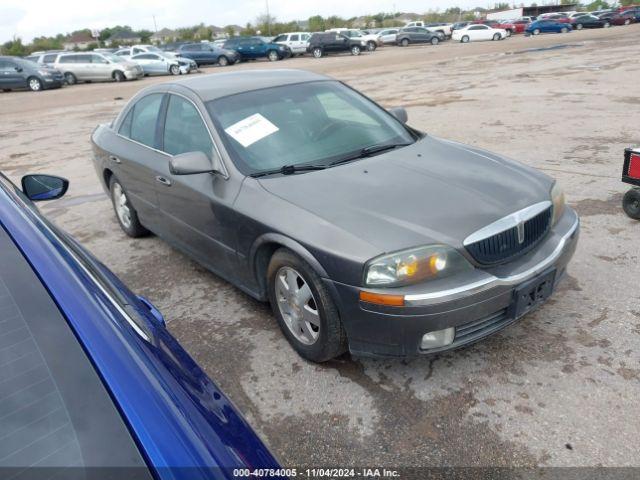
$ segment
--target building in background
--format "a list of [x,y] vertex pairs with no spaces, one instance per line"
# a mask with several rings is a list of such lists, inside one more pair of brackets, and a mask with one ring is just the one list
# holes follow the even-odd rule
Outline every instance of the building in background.
[[84,32],[80,32],[70,36],[63,44],[63,48],[66,50],[84,50],[88,48],[90,44],[94,43],[96,40],[89,35],[88,33]]
[[573,2],[572,4],[552,5],[541,5],[525,7],[499,11],[489,12],[486,15],[487,20],[507,20],[516,19],[527,16],[532,17],[536,17],[542,14],[548,13],[568,11],[576,11],[578,4]]
[[153,34],[150,38],[151,42],[155,44],[163,44],[167,43],[174,42],[178,39],[177,33],[173,30],[166,28],[164,28]]
[[115,33],[109,39],[105,41],[106,46],[119,45],[130,45],[137,44],[141,43],[141,37],[134,32],[122,30]]

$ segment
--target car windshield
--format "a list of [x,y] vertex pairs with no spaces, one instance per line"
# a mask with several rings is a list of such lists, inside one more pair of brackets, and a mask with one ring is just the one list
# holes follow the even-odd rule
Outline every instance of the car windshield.
[[405,126],[384,110],[360,94],[336,81],[316,81],[257,90],[233,95],[208,102],[207,108],[238,168],[247,175],[273,170],[286,166],[308,164],[323,165],[357,153],[367,147],[383,145],[399,145],[413,143],[416,139]]
[[126,61],[126,59],[111,53],[106,52],[101,54],[107,59],[113,62],[120,63],[122,63]]

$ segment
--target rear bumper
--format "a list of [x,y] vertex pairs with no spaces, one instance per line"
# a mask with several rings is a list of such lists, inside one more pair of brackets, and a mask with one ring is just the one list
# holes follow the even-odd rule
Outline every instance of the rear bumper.
[[[574,211],[568,208],[564,216],[544,241],[533,251],[516,261],[488,270],[478,270],[474,278],[465,279],[464,283],[443,285],[440,289],[420,292],[416,287],[387,293],[402,294],[405,298],[405,307],[389,307],[362,302],[358,299],[361,288],[328,281],[338,300],[338,306],[349,341],[350,352],[357,355],[391,357],[404,357],[434,353],[457,348],[470,344],[498,331],[517,320],[514,310],[516,289],[521,285],[539,276],[544,272],[555,271],[554,289],[565,274],[566,268],[575,251],[579,234],[579,220]],[[427,350],[421,350],[421,340],[425,333],[455,327],[454,342],[444,347]]]

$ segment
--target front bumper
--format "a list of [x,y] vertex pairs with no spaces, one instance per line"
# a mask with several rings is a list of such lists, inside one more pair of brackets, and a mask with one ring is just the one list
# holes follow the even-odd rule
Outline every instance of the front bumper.
[[[515,292],[519,286],[551,270],[555,270],[554,289],[565,274],[566,268],[575,251],[579,234],[579,218],[573,210],[567,207],[565,213],[558,223],[542,242],[531,252],[513,262],[484,270],[477,269],[463,280],[453,277],[431,282],[428,290],[422,285],[393,289],[369,290],[375,293],[391,293],[395,295],[404,295],[405,307],[383,306],[359,301],[360,288],[327,280],[337,299],[338,306],[349,341],[350,351],[355,355],[404,357],[434,353],[457,348],[473,343],[503,328],[517,320],[514,314]],[[452,344],[440,348],[423,350],[419,347],[424,334],[455,326],[455,336]]]

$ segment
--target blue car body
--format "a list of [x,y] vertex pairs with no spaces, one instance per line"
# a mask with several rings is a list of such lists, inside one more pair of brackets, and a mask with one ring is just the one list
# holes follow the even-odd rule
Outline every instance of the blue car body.
[[567,32],[572,30],[571,24],[558,22],[549,20],[539,20],[533,22],[529,24],[525,30],[525,34],[534,34],[534,31],[539,30],[540,33],[562,33],[563,29],[566,29]]
[[[159,479],[189,479],[234,478],[234,468],[279,468],[278,463],[263,443],[218,387],[214,384],[165,328],[163,318],[148,301],[134,295],[113,274],[71,239],[44,219],[21,191],[0,173],[0,234],[9,237],[45,287],[96,371],[134,441],[152,477]],[[0,400],[11,394],[0,389]],[[105,289],[105,282],[117,291]]]

